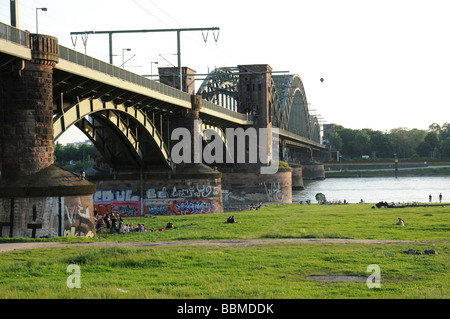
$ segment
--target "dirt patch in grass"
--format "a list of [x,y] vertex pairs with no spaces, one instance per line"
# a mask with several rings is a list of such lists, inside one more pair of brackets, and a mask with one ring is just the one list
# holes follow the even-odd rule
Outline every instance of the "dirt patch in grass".
[[153,247],[186,246],[250,246],[264,244],[289,243],[334,243],[339,244],[354,243],[371,244],[394,243],[408,243],[429,242],[431,241],[414,241],[392,240],[353,239],[337,239],[303,238],[286,238],[274,239],[251,239],[223,240],[171,241],[149,242],[104,242],[80,243],[39,242],[15,243],[8,243],[0,244],[0,253],[28,249],[32,249],[53,248],[69,246],[92,247],[106,247],[110,246],[119,247]]

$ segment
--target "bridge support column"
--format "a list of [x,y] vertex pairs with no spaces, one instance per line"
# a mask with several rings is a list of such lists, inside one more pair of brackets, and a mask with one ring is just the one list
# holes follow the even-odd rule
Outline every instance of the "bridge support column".
[[[191,95],[191,109],[186,111],[184,116],[171,120],[174,128],[186,128],[190,134],[190,140],[188,140],[191,154],[190,159],[186,162],[176,163],[176,167],[175,174],[170,178],[184,181],[190,187],[193,185],[202,185],[207,188],[216,190],[214,196],[209,198],[197,198],[194,191],[192,198],[186,198],[187,201],[191,200],[202,205],[213,207],[212,212],[223,212],[222,192],[221,183],[222,173],[202,163],[202,157],[203,147],[201,138],[202,130],[200,119],[200,113],[202,106],[202,98],[198,95]],[[171,141],[172,148],[178,143]]]
[[[1,160],[0,185],[0,235],[14,237],[50,237],[61,236],[68,231],[77,235],[95,235],[93,212],[93,197],[95,186],[73,174],[54,166],[53,113],[53,69],[59,59],[58,39],[45,35],[31,34],[29,40],[32,56],[32,61],[20,60],[13,62],[11,74],[0,74],[0,156]],[[9,231],[5,231],[4,227],[9,227]]]
[[236,210],[247,209],[251,204],[256,205],[260,203],[292,203],[292,168],[285,166],[281,166],[272,173],[263,174],[261,168],[265,166],[263,158],[269,163],[274,163],[275,156],[279,159],[279,151],[282,147],[273,148],[274,144],[279,142],[279,138],[272,134],[272,109],[270,88],[271,84],[272,68],[266,64],[259,65],[239,65],[239,85],[238,112],[252,114],[254,123],[253,127],[244,127],[243,130],[255,130],[259,133],[261,129],[266,129],[267,135],[258,134],[257,162],[253,163],[249,161],[251,153],[255,149],[249,142],[245,142],[245,150],[235,150],[234,154],[245,151],[247,163],[234,163],[233,167],[222,168],[223,175],[222,182],[224,206],[226,210]]
[[303,168],[301,164],[297,164],[291,163],[289,164],[292,169],[292,189],[295,190],[302,190],[306,187],[304,187],[303,174]]

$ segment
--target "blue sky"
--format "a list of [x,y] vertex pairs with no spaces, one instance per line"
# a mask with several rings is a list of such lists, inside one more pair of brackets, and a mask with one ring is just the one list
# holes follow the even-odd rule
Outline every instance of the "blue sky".
[[[236,1],[186,0],[19,0],[19,28],[36,32],[36,8],[47,7],[47,12],[39,12],[39,32],[57,37],[62,45],[74,48],[70,32],[83,31],[219,27],[218,42],[214,41],[214,36],[210,31],[206,44],[202,32],[183,32],[181,38],[182,64],[195,70],[200,74],[207,73],[217,67],[245,64],[270,64],[275,71],[288,71],[302,78],[310,108],[327,123],[335,123],[353,129],[368,128],[384,131],[399,127],[426,129],[435,122],[441,125],[450,121],[450,97],[448,93],[450,85],[450,21],[448,15],[450,4],[447,0],[283,0],[274,1],[260,0]],[[157,73],[155,62],[162,66],[176,65],[176,33],[165,33],[114,35],[114,64],[122,65],[122,52],[126,69],[139,74]],[[106,35],[92,35],[87,38],[86,53],[108,62],[108,43]],[[0,0],[0,22],[10,23],[9,0]],[[75,49],[84,52],[83,38],[78,36]],[[74,133],[61,137],[61,141],[75,138]],[[127,47],[131,51],[121,51]]]

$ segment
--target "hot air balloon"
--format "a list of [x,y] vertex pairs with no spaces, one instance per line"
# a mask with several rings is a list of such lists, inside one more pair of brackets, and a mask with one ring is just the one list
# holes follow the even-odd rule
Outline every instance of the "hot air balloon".
[[320,80],[323,84],[324,81],[324,78],[320,78]]

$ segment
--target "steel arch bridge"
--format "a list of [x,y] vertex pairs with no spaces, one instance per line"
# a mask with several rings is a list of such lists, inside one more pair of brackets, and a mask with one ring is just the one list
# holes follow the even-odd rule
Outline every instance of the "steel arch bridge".
[[[317,117],[310,114],[305,91],[301,78],[297,75],[272,75],[269,89],[270,93],[269,108],[271,110],[272,126],[287,132],[299,136],[316,143],[320,143],[320,125]],[[199,89],[197,94],[202,96],[203,99],[220,105],[223,107],[236,111],[237,110],[239,91],[239,68],[224,67],[216,69],[207,76]]]
[[[169,125],[162,118],[182,113],[184,108],[172,104],[136,94],[124,88],[120,89],[58,70],[55,73],[54,98],[56,102],[54,121],[54,135],[55,141],[72,126],[76,126],[91,140],[108,164],[113,168],[148,167],[174,168],[170,156]],[[298,75],[273,75],[270,77],[268,106],[271,111],[272,126],[279,128],[284,138],[283,144],[303,148],[312,142],[320,144],[320,126],[317,118],[310,115],[303,83]],[[197,95],[201,95],[206,107],[213,105],[217,108],[237,114],[239,99],[239,69],[234,67],[216,69],[208,75],[199,88]],[[211,120],[214,116],[205,115],[202,132],[207,128],[214,129],[224,138],[223,128],[232,125],[236,127],[236,123],[230,123],[221,119]],[[303,143],[298,142],[303,139]]]

